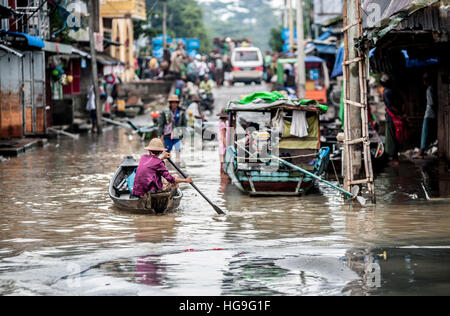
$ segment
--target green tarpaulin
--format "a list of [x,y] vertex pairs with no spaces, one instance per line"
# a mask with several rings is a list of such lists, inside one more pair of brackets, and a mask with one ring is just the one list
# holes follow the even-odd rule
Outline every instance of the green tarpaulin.
[[274,103],[283,103],[284,100],[286,104],[290,104],[301,107],[302,106],[313,105],[320,108],[324,112],[328,112],[328,106],[319,104],[316,100],[290,100],[284,95],[279,92],[275,91],[276,92],[262,92],[254,93],[237,102],[231,102],[228,106],[228,110],[240,110],[242,111],[246,109],[242,107],[236,107],[232,104],[244,105],[257,104],[260,109],[270,107]]
[[276,92],[262,92],[254,93],[237,102],[238,103],[243,104],[247,104],[251,103],[256,100],[259,99],[266,101],[269,103],[271,103],[285,98],[285,96],[279,92],[275,91]]

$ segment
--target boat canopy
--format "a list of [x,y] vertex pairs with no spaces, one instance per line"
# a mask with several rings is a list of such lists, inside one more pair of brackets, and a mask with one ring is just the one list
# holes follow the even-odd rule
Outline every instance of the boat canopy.
[[321,105],[315,100],[294,100],[290,99],[278,92],[267,93],[269,92],[261,92],[252,94],[239,101],[232,101],[227,104],[226,110],[227,112],[246,111],[254,111],[256,112],[269,110],[284,107],[301,111],[313,111],[325,113],[329,108],[325,105]]

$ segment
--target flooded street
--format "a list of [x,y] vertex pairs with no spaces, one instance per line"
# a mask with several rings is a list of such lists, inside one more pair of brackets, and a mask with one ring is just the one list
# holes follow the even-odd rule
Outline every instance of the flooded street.
[[[326,186],[318,185],[314,192],[304,197],[247,197],[221,178],[216,143],[208,143],[199,159],[185,159],[186,171],[202,191],[228,215],[220,217],[190,186],[182,185],[184,196],[179,210],[172,214],[156,216],[127,212],[115,208],[108,195],[109,181],[124,157],[132,155],[136,158],[145,153],[143,141],[137,136],[130,136],[126,129],[115,128],[105,131],[103,136],[85,135],[78,140],[63,138],[49,141],[49,145],[0,164],[0,295],[395,295],[450,295],[450,209],[447,201],[426,202],[412,165],[404,165],[394,169],[387,168],[376,178],[377,206],[364,208],[347,205],[341,196]],[[216,92],[216,112],[229,100],[262,89],[257,86],[220,89]]]

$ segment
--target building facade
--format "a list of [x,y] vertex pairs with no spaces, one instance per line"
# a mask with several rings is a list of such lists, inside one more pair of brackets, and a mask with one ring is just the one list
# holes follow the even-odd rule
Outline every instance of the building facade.
[[135,74],[134,30],[133,27],[135,20],[146,20],[146,9],[144,0],[132,0],[126,1],[108,0],[104,0],[100,2],[100,32],[105,40],[115,44],[107,48],[105,52],[111,56],[120,60],[124,65],[124,69],[122,74],[118,74],[124,82],[134,80]]
[[0,138],[5,138],[41,135],[46,133],[47,123],[47,115],[45,83],[45,53],[41,50],[44,46],[44,38],[49,37],[49,20],[46,13],[47,7],[47,2],[42,0],[0,0],[0,126]]

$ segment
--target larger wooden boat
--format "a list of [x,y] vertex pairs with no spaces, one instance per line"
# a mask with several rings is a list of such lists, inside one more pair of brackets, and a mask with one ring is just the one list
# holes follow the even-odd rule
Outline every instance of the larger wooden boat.
[[[327,108],[312,100],[298,101],[281,98],[277,100],[266,100],[255,97],[251,102],[230,102],[227,107],[227,113],[229,113],[229,127],[227,137],[227,149],[224,160],[223,169],[237,188],[248,195],[301,195],[306,193],[313,187],[315,179],[300,170],[306,171],[321,176],[327,169],[330,156],[330,148],[320,146],[320,138],[319,117]],[[302,123],[307,122],[307,135],[300,137],[291,135],[293,119],[297,128],[299,112],[294,115],[295,111],[300,111],[304,117]],[[278,158],[301,168],[295,169],[282,163]]]
[[122,209],[134,211],[144,211],[153,214],[159,214],[173,211],[179,207],[183,195],[180,189],[176,189],[168,192],[156,193],[149,194],[144,198],[135,197],[131,195],[126,182],[128,178],[138,166],[137,161],[132,157],[128,157],[123,160],[111,181],[109,187],[109,193],[110,197],[116,206]]

